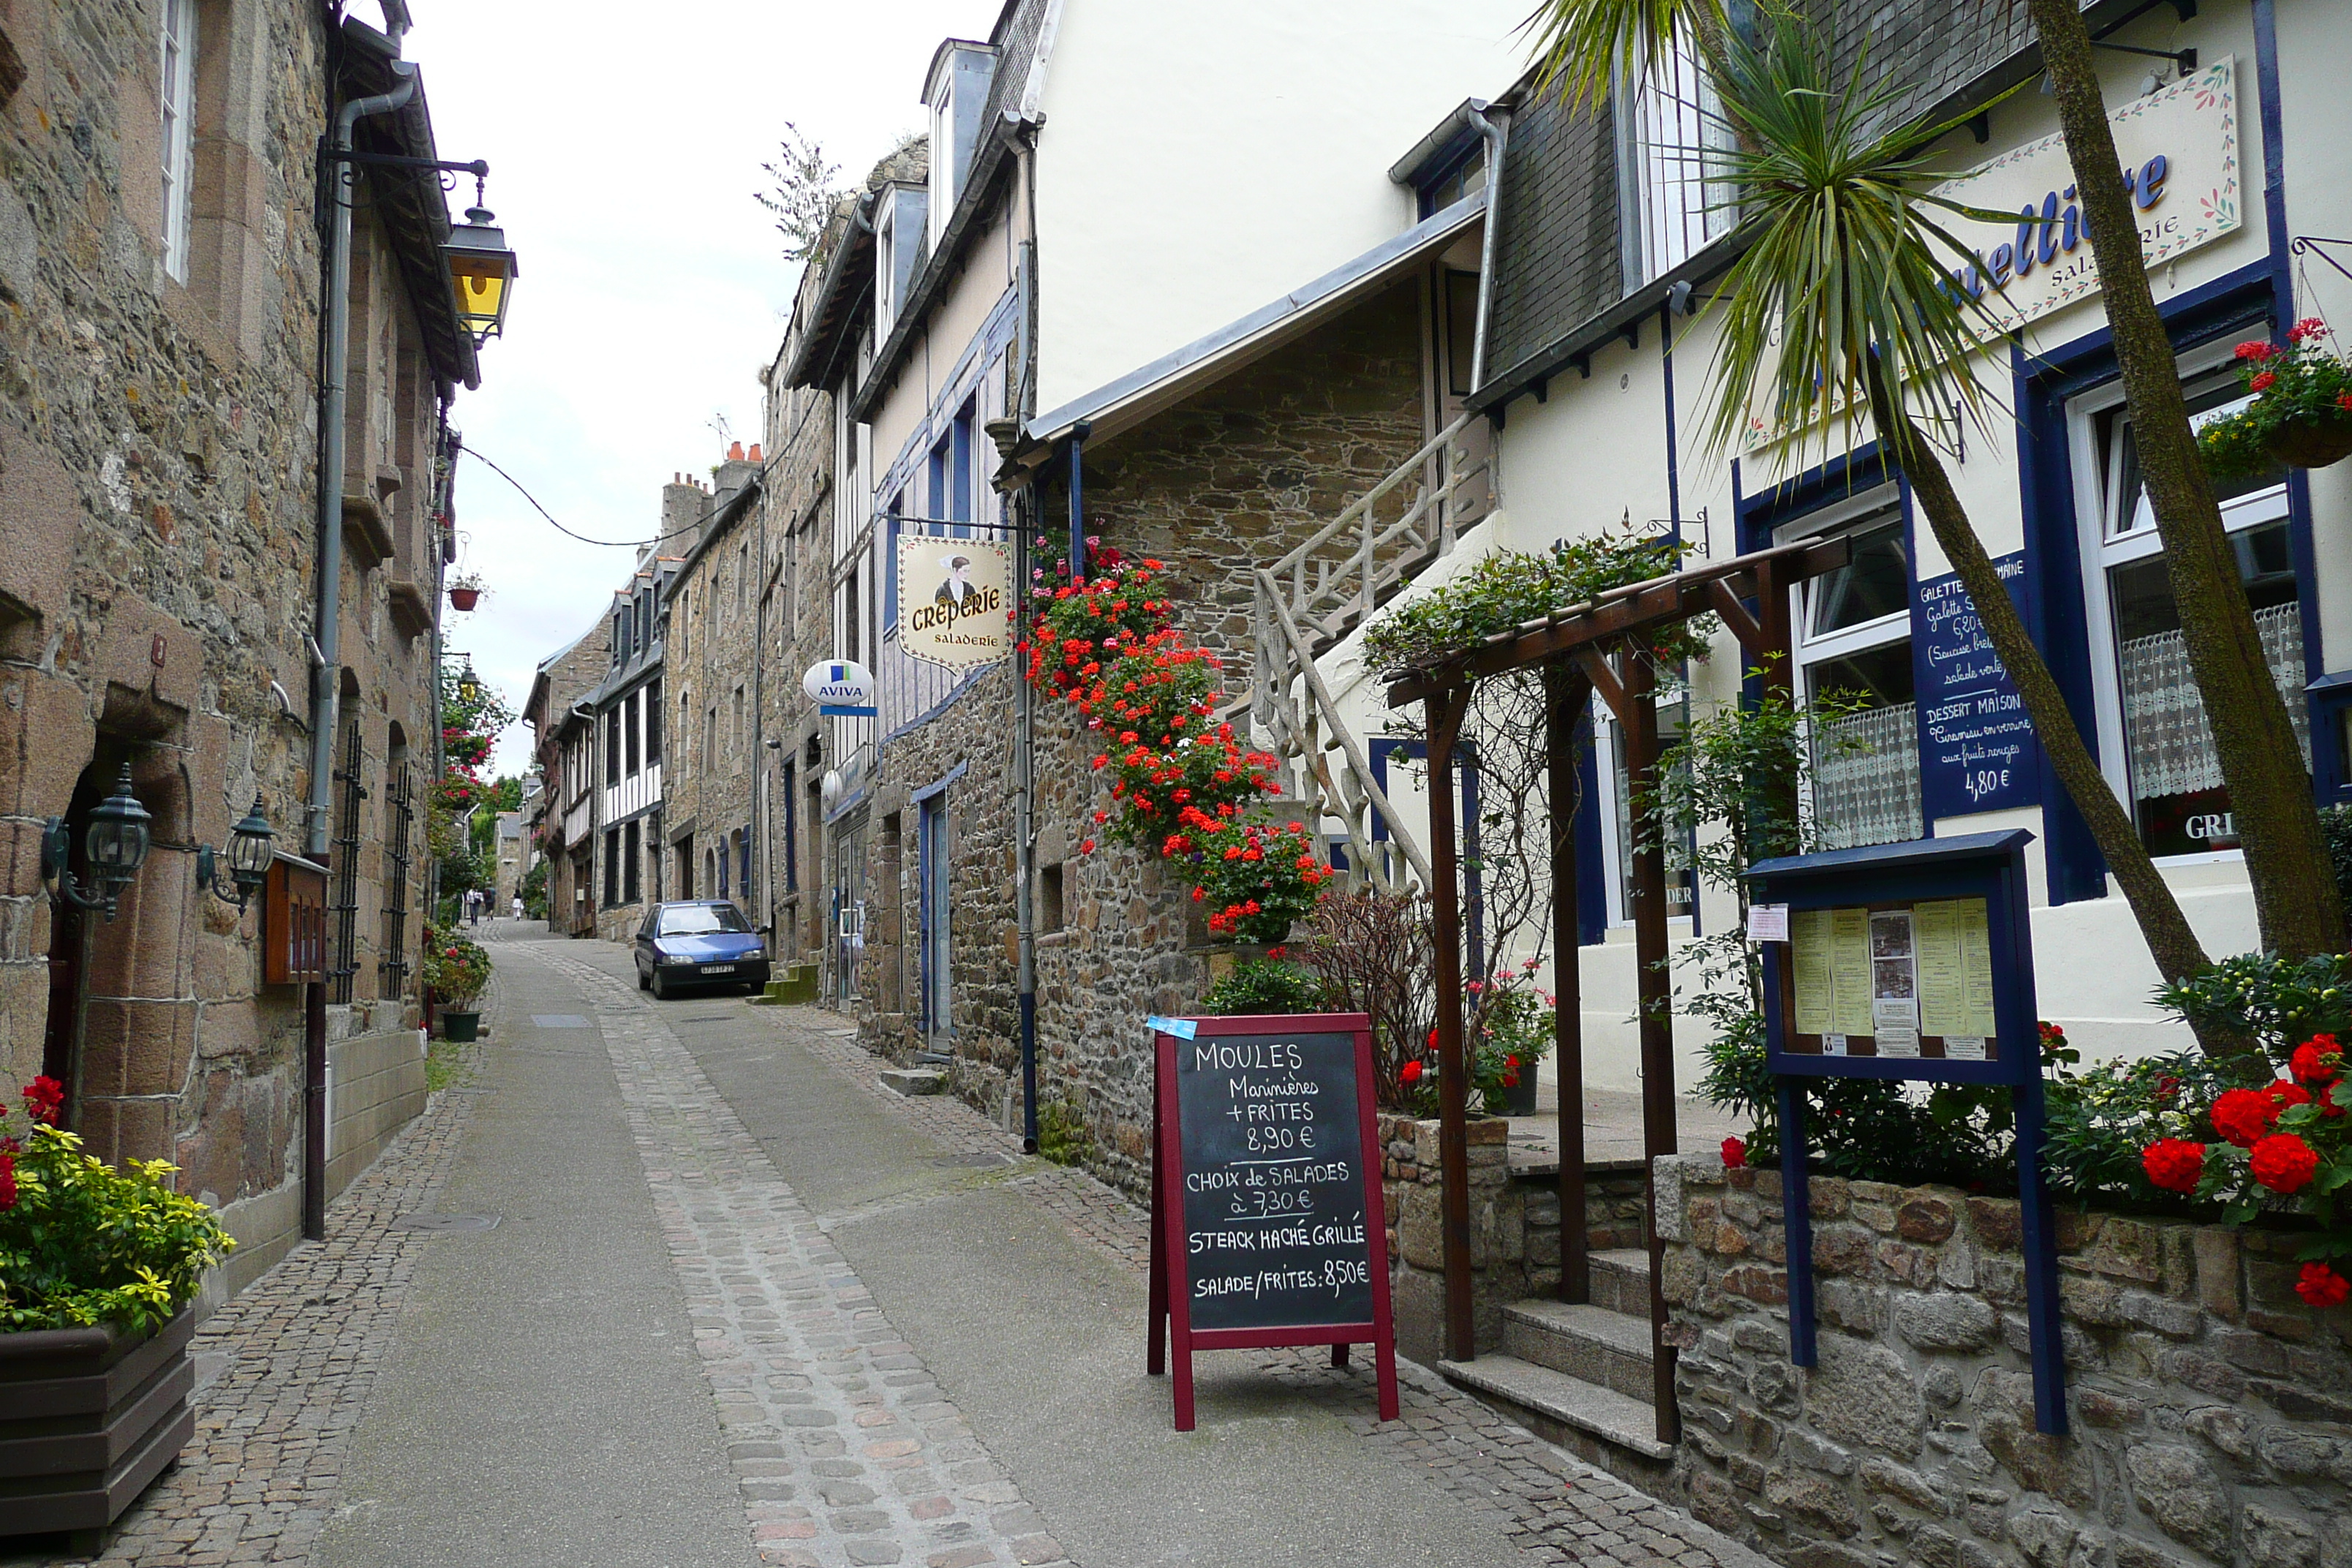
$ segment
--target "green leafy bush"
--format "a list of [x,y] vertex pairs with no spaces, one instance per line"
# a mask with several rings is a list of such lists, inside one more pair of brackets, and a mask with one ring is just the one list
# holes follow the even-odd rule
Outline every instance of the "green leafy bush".
[[1201,1006],[1206,1016],[1257,1016],[1314,1013],[1330,1010],[1327,989],[1320,978],[1295,963],[1272,958],[1243,960],[1205,993]]
[[2179,984],[2159,988],[2155,998],[2203,1032],[2215,1031],[2242,1037],[2272,1064],[2284,1066],[2296,1045],[2318,1034],[2352,1035],[2352,956],[2321,953],[2301,960],[2288,960],[2269,952],[2229,956]]
[[2348,910],[2352,910],[2352,805],[2325,808],[2321,813],[2323,831],[2333,865],[2340,896]]
[[0,1135],[0,1332],[109,1325],[133,1335],[151,1332],[167,1323],[196,1295],[205,1272],[236,1246],[205,1204],[170,1189],[171,1163],[127,1160],[119,1170],[84,1153],[80,1138],[48,1123],[61,1095],[46,1077],[23,1091],[31,1127],[22,1141]]
[[428,926],[425,931],[423,977],[442,1006],[461,1011],[470,1008],[487,987],[493,967],[484,948],[449,930]]
[[[1609,590],[1676,572],[1689,546],[1664,536],[1636,531],[1628,524],[1622,531],[1561,542],[1544,552],[1503,552],[1480,559],[1428,593],[1402,603],[1371,623],[1361,640],[1365,666],[1389,679],[1433,666],[1482,644],[1487,637],[1586,602]],[[1654,650],[1663,661],[1705,658],[1712,616],[1660,627],[1654,635]]]

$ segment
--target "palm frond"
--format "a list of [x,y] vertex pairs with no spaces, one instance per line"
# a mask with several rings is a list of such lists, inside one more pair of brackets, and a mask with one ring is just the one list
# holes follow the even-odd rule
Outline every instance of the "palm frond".
[[1715,153],[1750,239],[1720,290],[1719,336],[1707,389],[1707,442],[1717,455],[1738,443],[1759,402],[1771,426],[1801,432],[1865,408],[1865,371],[1874,360],[1888,386],[1905,388],[1934,409],[1956,408],[1982,427],[1990,396],[1966,363],[2000,326],[1985,304],[1956,285],[1953,272],[1974,262],[1972,249],[1945,226],[1950,218],[2006,221],[1932,194],[1945,177],[1927,151],[1938,131],[1905,122],[1894,110],[1895,85],[1869,83],[1866,59],[1858,58],[1843,81],[1832,81],[1823,45],[1800,17],[1780,14],[1753,43],[1732,36],[1717,85],[1726,115],[1738,131],[1738,144]]
[[1518,29],[1530,37],[1538,68],[1536,88],[1538,94],[1558,90],[1573,108],[1591,109],[1606,100],[1616,77],[1638,78],[1644,61],[1669,54],[1686,11],[1696,5],[1717,5],[1719,0],[1545,0]]

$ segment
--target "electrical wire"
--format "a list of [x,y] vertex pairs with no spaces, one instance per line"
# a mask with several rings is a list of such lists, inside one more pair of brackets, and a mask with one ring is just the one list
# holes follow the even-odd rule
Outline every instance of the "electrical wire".
[[[695,519],[684,527],[644,540],[605,541],[590,538],[563,525],[512,475],[470,445],[460,445],[460,454],[477,458],[520,493],[548,524],[565,535],[581,542],[601,547],[643,549],[656,546],[671,539],[696,532],[728,502],[720,501],[709,506]],[[780,459],[782,453],[764,460],[752,479],[761,481]]]

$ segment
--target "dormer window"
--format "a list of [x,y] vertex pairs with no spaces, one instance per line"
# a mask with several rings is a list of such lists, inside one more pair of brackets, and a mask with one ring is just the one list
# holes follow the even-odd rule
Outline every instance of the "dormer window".
[[1686,32],[1680,33],[1672,50],[1650,61],[1639,79],[1621,79],[1616,95],[1625,286],[1631,290],[1669,271],[1735,226],[1734,193],[1720,162],[1732,139],[1717,92]]
[[996,60],[993,47],[970,40],[948,39],[934,55],[922,100],[930,112],[929,237],[936,247],[962,193],[977,148]]
[[925,225],[929,194],[920,186],[895,183],[884,185],[878,196],[875,224],[877,249],[876,270],[876,334],[877,342],[887,338],[898,315],[914,276],[917,259],[929,248]]

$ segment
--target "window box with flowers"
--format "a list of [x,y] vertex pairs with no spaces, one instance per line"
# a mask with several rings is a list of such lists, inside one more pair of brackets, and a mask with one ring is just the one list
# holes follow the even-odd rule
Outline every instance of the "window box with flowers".
[[71,1531],[88,1546],[177,1455],[194,1430],[187,1399],[194,1382],[186,1352],[194,1323],[191,1307],[206,1271],[235,1246],[207,1207],[172,1190],[168,1163],[131,1161],[114,1168],[83,1152],[81,1140],[55,1124],[63,1090],[41,1077],[21,1091],[22,1111],[0,1118],[0,1451],[9,1460],[0,1479],[0,1536]]
[[2253,476],[2281,464],[2305,468],[2327,467],[2352,456],[2352,367],[2326,345],[2330,331],[2318,318],[2307,318],[2288,331],[2285,346],[2255,340],[2236,346],[2236,373],[2252,397],[2246,405],[2202,422],[2198,432],[2200,452],[2215,477]]

